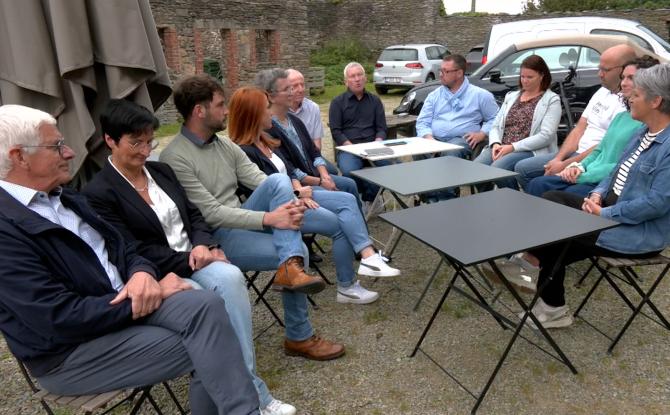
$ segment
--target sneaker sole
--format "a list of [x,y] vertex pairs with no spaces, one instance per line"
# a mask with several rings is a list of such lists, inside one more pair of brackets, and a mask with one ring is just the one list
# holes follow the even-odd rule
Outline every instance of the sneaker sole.
[[369,304],[374,302],[379,299],[379,295],[374,296],[374,297],[366,299],[360,299],[356,298],[356,299],[348,297],[339,293],[337,295],[336,301],[339,303],[347,304],[345,303],[354,304]]
[[382,271],[365,270],[361,270],[359,267],[358,274],[359,275],[374,277],[393,277],[400,276],[402,272],[398,271],[394,273],[386,273]]
[[[541,324],[545,329],[556,328],[562,328],[567,327],[573,324],[573,319],[571,315],[566,316],[559,319],[547,322]],[[527,323],[532,329],[537,330],[538,329],[534,322],[528,318]]]
[[337,359],[345,354],[345,349],[340,352],[332,354],[333,355],[315,356],[310,354],[297,351],[291,350],[284,348],[284,353],[286,356],[301,357],[305,358],[309,360],[322,361]]
[[289,292],[298,292],[308,294],[315,294],[320,292],[324,290],[327,284],[323,281],[318,281],[297,286],[288,286],[277,284],[273,284],[271,287],[272,290],[282,292],[284,291]]

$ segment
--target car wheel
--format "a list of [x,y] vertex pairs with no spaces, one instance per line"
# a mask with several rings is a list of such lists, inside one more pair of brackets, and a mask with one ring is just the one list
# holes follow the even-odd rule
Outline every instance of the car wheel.
[[386,94],[388,90],[388,88],[384,86],[381,86],[375,85],[375,89],[377,93],[377,94],[382,95]]
[[427,82],[434,81],[435,79],[435,75],[433,73],[429,73],[426,78],[425,82]]

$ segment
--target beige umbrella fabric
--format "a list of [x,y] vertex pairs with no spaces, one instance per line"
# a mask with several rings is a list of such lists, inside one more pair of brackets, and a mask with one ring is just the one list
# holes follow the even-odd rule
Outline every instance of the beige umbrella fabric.
[[89,170],[101,165],[106,153],[97,125],[100,110],[110,98],[127,98],[154,111],[171,95],[171,89],[167,66],[148,0],[0,0],[0,104],[19,104],[41,109],[54,115],[67,142],[78,155],[73,161],[72,171]]

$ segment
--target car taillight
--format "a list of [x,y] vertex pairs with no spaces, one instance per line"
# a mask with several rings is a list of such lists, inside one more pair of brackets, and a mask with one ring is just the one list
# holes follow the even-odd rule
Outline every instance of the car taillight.
[[380,68],[384,66],[382,63],[378,62],[375,64],[375,68]]
[[408,63],[404,66],[411,69],[422,69],[423,67],[423,65],[421,63],[417,62],[415,63]]
[[487,55],[482,55],[482,59],[481,61],[482,65],[486,64],[487,62]]

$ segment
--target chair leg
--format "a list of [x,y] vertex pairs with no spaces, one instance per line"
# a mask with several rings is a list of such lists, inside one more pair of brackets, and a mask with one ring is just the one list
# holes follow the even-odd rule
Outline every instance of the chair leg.
[[264,296],[266,294],[275,278],[274,274],[269,282],[261,292],[255,284],[255,280],[259,273],[257,270],[252,278],[247,278],[245,273],[244,275],[251,287],[255,292],[257,296],[256,300],[254,301],[254,305],[256,305],[260,302],[262,302],[277,322],[281,327],[285,327],[285,325],[274,309],[267,301]]
[[172,389],[171,388],[167,382],[162,382],[162,383],[178,410],[181,415],[187,415],[187,411],[183,408]]

